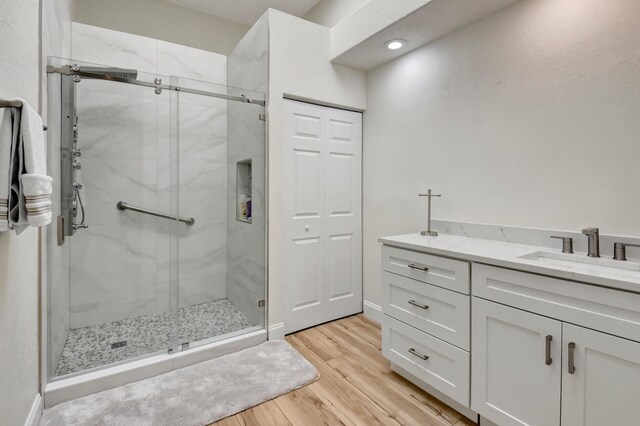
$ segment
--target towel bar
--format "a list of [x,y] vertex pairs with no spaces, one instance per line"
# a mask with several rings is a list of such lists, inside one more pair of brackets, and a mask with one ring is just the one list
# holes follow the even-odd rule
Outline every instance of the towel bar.
[[[21,101],[14,101],[0,100],[0,108],[22,108],[22,104],[23,105]],[[48,129],[46,125],[43,125],[43,131],[47,131]]]

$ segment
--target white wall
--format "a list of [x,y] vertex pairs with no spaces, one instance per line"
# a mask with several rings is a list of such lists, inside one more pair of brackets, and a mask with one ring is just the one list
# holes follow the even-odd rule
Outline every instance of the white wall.
[[380,304],[380,247],[376,240],[379,236],[415,232],[424,227],[426,202],[416,194],[430,187],[444,196],[434,201],[434,217],[444,219],[573,230],[592,225],[609,234],[640,235],[640,181],[638,172],[640,121],[640,2],[633,0],[525,0],[368,73],[367,87],[368,108],[364,120],[364,256],[365,299]]
[[73,0],[72,17],[74,22],[82,23],[148,37],[223,54],[227,56],[250,27],[241,24],[161,0]]
[[[254,324],[264,326],[265,321],[264,308],[259,307],[258,302],[265,299],[266,285],[266,193],[266,138],[265,121],[259,120],[259,114],[264,113],[266,108],[258,105],[229,101],[228,106],[228,147],[227,152],[228,168],[227,224],[228,234],[227,259],[228,271],[227,298],[237,307],[249,317]],[[268,15],[264,14],[253,26],[228,57],[228,77],[229,93],[236,96],[244,94],[248,97],[254,97],[258,94],[247,93],[246,89],[260,92],[264,100],[268,82]],[[251,191],[252,207],[252,222],[248,223],[236,220],[237,198],[237,162],[251,159],[252,165]]]
[[269,9],[269,87],[268,92],[269,182],[269,319],[270,327],[277,325],[283,321],[283,309],[284,291],[282,287],[284,258],[284,218],[283,214],[286,194],[282,194],[283,183],[282,164],[288,154],[282,145],[283,97],[287,95],[323,103],[342,106],[355,109],[364,109],[366,101],[365,73],[330,63],[329,28],[275,10]]
[[343,20],[369,2],[371,0],[321,0],[302,17],[306,20],[331,28]]
[[[6,233],[0,237],[0,402],[1,423],[8,425],[21,425],[25,423],[38,392],[39,358],[38,331],[38,231],[30,227],[19,236],[14,233]],[[26,0],[18,2],[11,0],[0,0],[0,77],[0,97],[22,97],[35,108],[39,109],[40,61],[40,8],[38,0]]]

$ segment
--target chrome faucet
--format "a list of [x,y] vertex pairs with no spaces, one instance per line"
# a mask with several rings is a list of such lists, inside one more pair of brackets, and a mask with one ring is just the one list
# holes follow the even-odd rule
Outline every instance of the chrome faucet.
[[600,257],[599,250],[599,229],[594,227],[589,227],[591,228],[586,228],[582,230],[582,234],[586,235],[588,238],[588,257]]
[[625,261],[627,260],[626,255],[626,248],[629,247],[636,247],[636,248],[640,247],[640,244],[633,244],[629,243],[615,242],[614,245],[614,255],[613,259],[616,260]]

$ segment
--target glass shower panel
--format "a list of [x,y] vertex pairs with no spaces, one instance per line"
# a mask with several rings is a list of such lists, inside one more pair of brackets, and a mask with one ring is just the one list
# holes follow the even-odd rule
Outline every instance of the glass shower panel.
[[[58,98],[62,128],[57,132],[49,132],[50,138],[60,137],[57,144],[50,144],[50,162],[58,186],[54,195],[60,205],[61,226],[50,226],[49,252],[68,256],[68,294],[67,314],[68,331],[49,338],[64,341],[61,353],[50,350],[50,376],[62,376],[114,364],[155,353],[164,353],[175,346],[177,295],[175,290],[178,222],[159,215],[175,216],[177,209],[177,169],[174,165],[177,148],[177,108],[172,108],[172,91],[155,92],[154,88],[128,84],[118,78],[150,82],[160,78],[168,83],[169,77],[74,62],[83,71],[103,76],[114,76],[114,80],[53,74],[48,78],[59,81],[48,86],[60,88],[60,93],[48,95],[52,103]],[[65,316],[53,301],[62,297],[55,289],[64,286],[58,265],[50,266],[50,311],[50,319]],[[65,236],[61,247],[55,244],[62,232]]]
[[265,94],[178,77],[171,77],[59,59],[49,59],[56,72],[48,74],[49,169],[54,179],[53,207],[57,225],[48,227],[48,337],[49,375],[52,379],[86,372],[154,354],[171,353],[265,328],[266,252]]
[[[188,87],[190,91],[180,90],[178,104],[178,141],[179,196],[180,216],[195,217],[194,226],[180,228],[178,265],[179,343],[191,346],[208,343],[264,327],[265,271],[265,220],[264,209],[265,157],[264,106],[248,100],[264,101],[265,94],[228,88],[224,86],[180,77],[176,83],[181,87]],[[237,215],[242,194],[245,212],[242,219]],[[239,179],[242,183],[240,190],[236,190]],[[247,206],[254,209],[247,216]]]

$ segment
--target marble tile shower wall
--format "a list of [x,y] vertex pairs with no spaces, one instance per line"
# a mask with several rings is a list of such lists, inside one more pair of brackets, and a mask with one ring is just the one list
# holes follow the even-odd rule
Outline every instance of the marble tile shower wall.
[[[228,265],[227,298],[245,312],[255,324],[264,325],[264,308],[258,308],[258,301],[265,298],[266,284],[266,246],[265,242],[266,222],[266,157],[265,122],[258,119],[261,108],[230,102],[228,106],[228,135],[229,141],[228,164],[228,186],[227,215],[230,219],[228,223],[228,249],[227,253]],[[232,87],[240,87],[266,93],[268,80],[268,21],[263,17],[249,31],[228,57],[228,84]],[[234,220],[236,212],[236,161],[252,160],[253,189],[252,194],[252,209],[253,219],[251,224]]]
[[[81,178],[89,228],[76,234],[71,240],[70,327],[74,328],[104,323],[168,310],[170,306],[170,228],[167,221],[131,212],[119,212],[115,206],[119,200],[159,211],[171,211],[169,164],[175,157],[170,150],[171,112],[170,93],[165,91],[159,96],[148,88],[122,85],[110,82],[83,80],[78,87],[79,142],[83,153]],[[196,224],[191,227],[180,224],[179,283],[179,307],[226,298],[227,252],[226,221],[227,106],[225,101],[181,93],[179,104],[179,215],[196,217]],[[226,85],[226,56],[134,35],[73,23],[73,45],[72,56],[75,60],[126,68],[161,76],[174,75]]]
[[[72,26],[69,10],[70,6],[67,1],[53,0],[42,0],[42,65],[43,69],[41,85],[43,122],[48,124],[48,147],[51,153],[57,153],[60,149],[60,106],[53,103],[51,109],[48,104],[48,76],[45,71],[48,56],[61,57],[70,57]],[[47,278],[50,285],[46,287],[50,297],[48,306],[43,304],[50,312],[48,319],[50,356],[49,361],[49,370],[54,372],[57,365],[69,332],[69,267],[70,255],[68,246],[59,247],[53,244],[48,247],[47,259],[49,263],[47,269]],[[54,179],[52,206],[54,218],[60,214],[60,166],[59,162],[52,162],[48,171]],[[52,94],[60,91],[59,85],[52,79]],[[55,238],[54,229],[50,227],[51,234],[46,235],[48,239]]]

